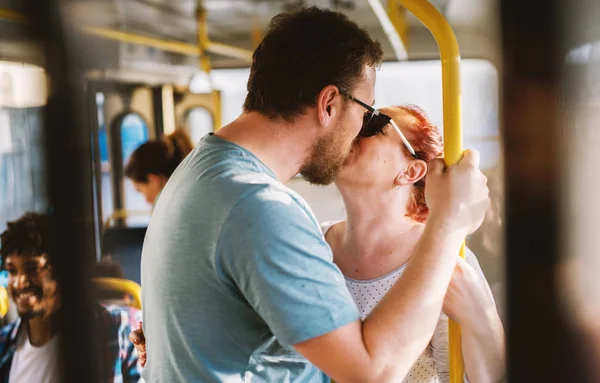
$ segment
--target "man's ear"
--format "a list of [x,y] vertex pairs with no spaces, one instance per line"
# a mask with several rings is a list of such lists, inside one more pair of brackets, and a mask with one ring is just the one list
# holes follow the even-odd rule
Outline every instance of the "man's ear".
[[343,101],[339,89],[333,85],[328,85],[319,92],[317,99],[317,114],[320,125],[325,127],[329,126],[331,122],[337,118],[341,112],[341,108],[343,108]]

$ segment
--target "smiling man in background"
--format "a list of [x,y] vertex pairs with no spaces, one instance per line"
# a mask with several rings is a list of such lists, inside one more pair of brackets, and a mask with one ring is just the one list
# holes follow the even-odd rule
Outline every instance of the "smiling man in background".
[[[8,222],[6,231],[0,234],[0,254],[4,268],[8,273],[8,292],[16,306],[19,318],[0,330],[0,382],[20,382],[36,383],[41,382],[61,382],[60,365],[60,332],[69,330],[61,328],[59,311],[61,307],[60,292],[53,271],[53,258],[50,231],[51,220],[48,216],[36,213],[27,213],[16,221]],[[138,382],[140,377],[137,353],[128,338],[130,330],[129,317],[126,310],[115,307],[108,309],[94,303],[94,311],[101,382]]]

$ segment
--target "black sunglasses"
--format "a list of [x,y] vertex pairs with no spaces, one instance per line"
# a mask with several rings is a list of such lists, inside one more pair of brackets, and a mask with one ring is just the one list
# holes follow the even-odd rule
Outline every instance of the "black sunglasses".
[[400,137],[407,149],[414,158],[418,158],[415,151],[391,117],[379,112],[378,110],[354,97],[347,92],[340,89],[340,93],[344,96],[355,102],[363,107],[367,110],[363,118],[363,123],[358,136],[370,137],[382,132],[385,126],[389,124],[391,125]]

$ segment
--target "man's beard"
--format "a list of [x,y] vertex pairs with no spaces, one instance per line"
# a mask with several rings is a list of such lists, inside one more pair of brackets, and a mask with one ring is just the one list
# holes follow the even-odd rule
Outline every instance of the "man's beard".
[[[32,308],[22,312],[17,309],[17,313],[21,319],[26,320],[38,317],[43,317],[46,311],[43,307],[36,310]],[[43,290],[38,287],[31,287],[27,288],[25,292],[34,295],[38,304],[44,303],[44,297]],[[17,302],[18,296],[24,291],[18,291],[13,294],[13,301]]]
[[40,309],[42,310],[38,310],[34,311],[32,310],[24,313],[18,312],[19,317],[23,320],[27,320],[44,316],[46,312],[44,309]]
[[327,136],[319,138],[312,147],[310,155],[305,163],[300,169],[300,173],[305,180],[312,184],[319,185],[329,185],[335,180],[350,151],[350,145],[346,148],[342,148],[342,138],[340,134],[334,131]]

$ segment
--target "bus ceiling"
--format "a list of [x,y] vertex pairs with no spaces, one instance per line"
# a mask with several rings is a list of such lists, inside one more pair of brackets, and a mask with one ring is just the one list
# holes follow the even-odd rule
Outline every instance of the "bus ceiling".
[[[173,70],[173,66],[192,72],[198,69],[198,55],[207,54],[212,68],[249,67],[252,51],[259,42],[270,19],[276,14],[293,6],[302,5],[330,6],[345,13],[380,41],[387,61],[439,59],[436,42],[416,18],[402,8],[396,0],[292,0],[270,1],[236,0],[173,1],[159,4],[139,0],[70,2],[65,9],[68,20],[92,37],[80,42],[90,49],[99,53],[83,63],[84,68],[99,71],[143,71],[164,75]],[[447,18],[455,31],[464,58],[483,58],[497,63],[498,40],[495,18],[496,0],[431,0],[432,4]],[[18,10],[1,9],[0,17],[0,29],[10,29],[28,21]]]

